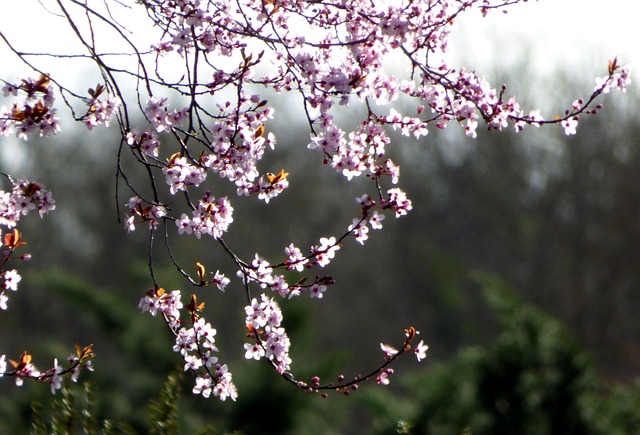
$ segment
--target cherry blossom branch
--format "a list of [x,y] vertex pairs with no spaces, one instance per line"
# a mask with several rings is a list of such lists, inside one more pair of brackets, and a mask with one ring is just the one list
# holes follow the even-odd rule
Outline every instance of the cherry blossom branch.
[[[15,181],[8,175],[3,173],[12,186],[11,192],[0,191],[0,226],[11,230],[4,234],[2,246],[7,247],[2,252],[2,258],[0,262],[0,275],[2,282],[2,290],[0,294],[0,309],[7,311],[9,298],[6,291],[16,292],[22,278],[16,269],[6,270],[9,261],[18,260],[27,261],[31,259],[31,254],[25,253],[16,258],[16,250],[26,245],[22,234],[16,227],[21,217],[36,209],[41,217],[55,208],[55,203],[49,192],[40,184],[24,180]],[[32,362],[32,356],[25,351],[21,356],[18,361],[8,360],[14,370],[7,370],[7,359],[5,354],[0,355],[0,377],[14,377],[17,386],[23,385],[25,379],[32,379],[37,381],[50,383],[52,395],[60,388],[63,376],[68,375],[72,381],[76,382],[81,369],[93,370],[91,360],[94,356],[91,345],[83,348],[76,345],[76,354],[68,358],[68,365],[66,369],[58,365],[58,360],[54,359],[54,366],[44,372],[38,371]],[[30,95],[44,92],[46,80],[42,80],[36,83],[25,81],[22,89]]]
[[[316,376],[309,382],[298,381],[293,374],[289,338],[282,325],[283,315],[276,299],[308,296],[319,300],[336,279],[321,272],[334,259],[348,237],[364,245],[371,230],[381,229],[386,215],[401,217],[411,211],[413,204],[400,187],[400,168],[385,155],[392,129],[420,140],[432,127],[445,128],[452,122],[461,125],[467,135],[476,138],[479,122],[490,129],[561,124],[566,134],[575,134],[580,115],[595,114],[601,107],[595,99],[611,90],[624,90],[630,82],[629,68],[610,60],[607,75],[596,80],[596,87],[588,98],[575,100],[562,116],[546,120],[537,109],[524,113],[515,97],[506,96],[507,85],[496,88],[472,70],[450,68],[444,60],[453,23],[462,13],[501,11],[526,0],[407,0],[398,2],[313,0],[140,0],[131,5],[118,1],[95,6],[78,0],[56,0],[57,6],[86,53],[64,53],[40,57],[86,59],[94,64],[101,81],[84,94],[63,80],[44,73],[16,84],[5,80],[4,97],[24,96],[24,101],[0,110],[0,134],[28,139],[36,133],[46,137],[61,131],[51,83],[55,84],[74,117],[90,130],[115,122],[120,130],[116,174],[116,202],[119,211],[121,190],[127,194],[124,227],[131,232],[142,226],[148,230],[147,259],[152,287],[140,301],[140,310],[163,318],[175,339],[173,350],[181,355],[186,369],[195,375],[194,394],[236,399],[237,393],[227,366],[216,361],[215,329],[206,321],[195,294],[183,305],[180,290],[164,291],[154,274],[156,230],[161,223],[164,252],[188,285],[244,292],[249,343],[244,343],[246,359],[265,359],[283,379],[308,391],[321,392],[336,390],[346,393],[374,377],[381,384],[388,384],[393,361],[412,350],[421,361],[427,348],[423,341],[412,347],[417,330],[409,328],[400,351],[383,344],[384,362],[366,375],[321,386]],[[289,187],[288,169],[270,173],[259,168],[264,155],[276,147],[277,139],[269,124],[277,113],[264,95],[268,92],[297,94],[309,131],[308,149],[319,152],[321,162],[343,176],[346,182],[364,176],[371,180],[370,188],[356,199],[360,211],[339,234],[319,237],[305,252],[292,242],[284,242],[284,260],[269,260],[256,253],[244,259],[224,239],[234,220],[234,200],[219,194],[221,182],[231,182],[239,196],[251,196],[270,204]],[[207,240],[227,255],[235,266],[237,279],[228,278],[218,270],[207,273],[203,260],[197,262],[194,274],[172,250],[172,238],[191,236]],[[122,53],[97,52],[99,23],[104,24],[129,47]],[[148,46],[136,44],[124,16],[135,11],[142,12],[148,21],[134,24],[153,37]],[[367,109],[363,122],[353,125],[338,116],[337,107],[359,105]],[[5,45],[35,71],[41,71],[31,60],[38,54],[22,51],[0,32]],[[393,105],[402,97],[415,106],[411,115],[400,113]],[[129,160],[146,177],[142,183],[124,173]],[[402,72],[389,72],[383,67],[388,60],[407,68]],[[135,80],[135,96],[124,95],[126,80]],[[72,12],[82,11],[84,27],[76,23]],[[87,107],[85,112],[73,110],[77,100]],[[117,54],[127,67],[107,60]],[[290,283],[285,272],[297,272]]]

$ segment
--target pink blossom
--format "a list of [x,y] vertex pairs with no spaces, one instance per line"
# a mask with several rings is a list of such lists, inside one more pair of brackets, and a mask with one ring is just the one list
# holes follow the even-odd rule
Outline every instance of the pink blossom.
[[245,356],[246,359],[253,359],[258,360],[265,355],[265,351],[264,350],[261,346],[257,344],[252,344],[246,343],[245,342],[244,347],[246,351]]
[[572,117],[570,118],[562,121],[561,124],[564,129],[566,135],[574,135],[577,133],[576,128],[578,124],[578,118],[576,117]]
[[331,260],[335,257],[335,253],[340,249],[340,245],[336,241],[335,237],[332,236],[328,238],[324,237],[320,238],[320,245],[312,248],[312,254],[314,254],[316,263],[320,266],[323,267],[329,264]]
[[208,398],[211,394],[213,389],[212,386],[212,381],[210,375],[203,375],[205,376],[200,376],[196,378],[196,384],[192,390],[193,394],[202,394],[203,397]]
[[393,373],[393,369],[386,369],[378,374],[377,378],[377,382],[382,385],[386,385],[385,386],[390,384],[390,377]]
[[51,384],[50,389],[52,394],[55,394],[57,390],[62,388],[62,377],[60,374],[63,370],[63,368],[59,366],[57,358],[54,361],[54,365],[49,382]]
[[420,341],[420,342],[414,350],[415,353],[418,361],[420,361],[425,358],[426,358],[426,352],[428,349],[428,345],[424,344],[423,340]]
[[378,211],[373,211],[373,212],[370,217],[369,215],[368,222],[372,229],[376,229],[377,230],[382,228],[382,222],[385,218],[385,216],[378,213]]
[[348,227],[348,231],[353,232],[358,242],[363,245],[368,238],[368,233],[369,229],[361,219],[354,218],[351,225]]
[[311,298],[316,298],[320,299],[323,298],[323,293],[326,291],[327,287],[323,285],[320,285],[316,283],[314,283],[311,287],[309,291]]
[[21,276],[18,274],[17,270],[13,269],[5,272],[3,276],[4,280],[4,285],[3,283],[4,288],[8,290],[17,291],[18,284],[21,280]]
[[385,359],[389,359],[396,355],[398,352],[398,350],[391,346],[387,344],[381,343],[380,346],[385,355]]
[[212,283],[216,285],[220,291],[224,292],[224,291],[226,287],[230,282],[230,281],[225,275],[221,273],[217,270],[212,281]]
[[304,266],[308,263],[309,260],[303,256],[299,248],[297,248],[293,243],[284,249],[287,256],[285,263],[288,270],[292,270],[294,269],[300,272],[304,270]]

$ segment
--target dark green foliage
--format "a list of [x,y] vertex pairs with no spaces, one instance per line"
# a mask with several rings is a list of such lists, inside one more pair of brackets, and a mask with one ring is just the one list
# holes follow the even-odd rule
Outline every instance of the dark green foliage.
[[82,385],[64,385],[57,395],[47,402],[45,407],[41,402],[33,402],[31,407],[32,411],[30,433],[32,435],[71,434],[77,433],[90,434],[135,434],[136,432],[128,423],[115,423],[109,420],[103,420],[99,426],[94,415],[95,405],[91,384],[86,382]]
[[566,332],[559,322],[535,308],[525,304],[497,278],[484,275],[477,275],[486,301],[497,315],[502,332],[490,348],[468,347],[451,361],[434,365],[427,373],[404,378],[405,393],[402,401],[385,394],[366,398],[370,407],[378,417],[379,433],[400,433],[409,424],[411,433],[422,434],[457,435],[466,431],[473,434],[615,434],[638,433],[640,426],[638,411],[640,404],[640,385],[627,389],[619,389],[608,395],[599,393],[594,366],[588,354],[582,350]]
[[165,435],[177,433],[178,425],[178,420],[177,422],[179,401],[181,397],[181,381],[184,376],[180,371],[169,375],[161,392],[158,400],[153,400],[147,408],[147,417],[152,428],[150,432],[152,434]]
[[640,381],[636,380],[632,385],[614,387],[608,394],[608,400],[599,400],[599,397],[595,395],[589,398],[586,410],[586,415],[592,425],[593,433],[605,435],[624,435],[640,433]]
[[415,420],[415,433],[459,434],[467,425],[474,434],[499,434],[516,433],[526,435],[557,433],[568,434],[589,433],[590,423],[584,416],[584,402],[587,396],[595,392],[595,377],[590,359],[571,339],[558,322],[533,307],[525,305],[496,278],[480,277],[486,299],[498,316],[502,332],[490,349],[475,348],[464,350],[456,360],[443,366],[421,381],[418,396],[419,410]]

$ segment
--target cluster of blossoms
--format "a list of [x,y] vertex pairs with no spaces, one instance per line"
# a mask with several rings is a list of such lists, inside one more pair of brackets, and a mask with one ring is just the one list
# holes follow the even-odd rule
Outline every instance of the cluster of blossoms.
[[[0,309],[4,310],[8,310],[8,302],[9,298],[5,291],[9,290],[15,292],[18,288],[18,284],[22,278],[15,268],[11,270],[5,271],[1,275],[2,281],[2,291],[0,294]],[[24,254],[21,258],[25,259],[29,258],[29,254]]]
[[226,197],[215,198],[210,192],[206,192],[199,202],[197,206],[192,212],[191,217],[183,213],[180,218],[176,223],[179,233],[194,234],[198,239],[204,234],[215,238],[219,238],[227,231],[229,226],[233,221],[233,209]]
[[162,316],[168,321],[171,327],[176,327],[180,325],[180,311],[183,307],[181,300],[181,294],[179,290],[175,290],[167,294],[163,288],[149,290],[139,303],[139,309],[143,312],[149,312],[153,317],[159,314]]
[[283,318],[280,308],[276,302],[272,299],[263,294],[260,301],[255,298],[252,299],[251,304],[245,307],[246,319],[246,324],[249,331],[248,337],[257,339],[254,344],[247,343],[244,345],[246,352],[245,357],[248,359],[254,359],[267,358],[274,366],[277,372],[281,374],[287,373],[290,369],[291,359],[289,355],[290,341],[285,330],[281,325]]
[[198,187],[206,178],[206,173],[203,168],[189,163],[186,157],[182,157],[177,153],[170,158],[168,163],[162,170],[165,175],[167,185],[169,185],[171,194],[174,194],[178,191],[186,191],[187,186],[192,185]]
[[626,92],[626,88],[631,84],[631,68],[629,65],[623,66],[618,65],[617,58],[609,62],[608,69],[608,75],[602,77],[596,78],[596,85],[593,92],[608,94],[611,90],[616,90]]
[[0,191],[0,225],[9,228],[14,228],[22,216],[27,215],[30,211],[37,210],[41,218],[50,211],[55,209],[55,202],[52,197],[50,192],[40,184],[23,179],[16,182],[10,180],[14,186],[10,192]]
[[157,132],[167,132],[172,131],[174,127],[179,127],[187,118],[187,107],[180,110],[175,109],[171,111],[167,108],[168,99],[151,97],[147,102],[147,105],[145,109],[145,114],[148,120],[150,121]]
[[275,136],[270,132],[265,135],[265,123],[273,117],[274,109],[266,107],[267,101],[261,99],[258,94],[246,95],[241,91],[236,105],[227,104],[218,106],[219,113],[209,130],[210,137],[207,145],[210,152],[204,155],[201,159],[203,166],[234,183],[237,187],[237,194],[248,196],[256,193],[267,202],[287,187],[284,176],[275,181],[268,177],[262,177],[257,181],[259,175],[257,164],[263,157],[266,149],[275,149]]
[[[31,211],[37,210],[41,217],[55,208],[55,203],[49,191],[40,184],[23,179],[16,182],[10,179],[14,187],[8,192],[0,191],[0,226],[13,230],[4,234],[3,242],[6,249],[2,253],[2,259],[0,263],[0,271],[2,283],[2,290],[0,294],[0,309],[7,310],[9,298],[6,291],[17,291],[18,285],[22,278],[16,269],[5,270],[7,264],[14,256],[16,249],[26,244],[22,239],[22,235],[15,227],[22,216],[26,215]],[[23,254],[16,258],[26,261],[31,258],[30,254]]]
[[130,132],[126,136],[127,142],[132,148],[141,150],[140,151],[144,154],[151,157],[158,157],[160,143],[157,136],[154,132],[147,132],[147,131],[140,133],[135,130]]
[[24,94],[24,100],[23,104],[16,103],[9,109],[5,106],[0,107],[0,133],[7,137],[15,132],[17,137],[26,140],[37,131],[41,137],[57,134],[60,130],[59,118],[53,105],[55,99],[49,76],[41,75],[36,79],[31,78],[23,80],[20,85],[6,83],[3,89],[3,97],[16,97],[20,94]]
[[[631,82],[630,73],[631,71],[630,66],[619,66],[616,59],[609,62],[608,69],[608,75],[603,77],[599,77],[595,79],[596,84],[590,102],[598,95],[609,93],[612,89],[624,92]],[[564,119],[561,120],[561,125],[564,129],[566,135],[574,135],[578,132],[576,131],[580,118],[577,113],[595,114],[603,107],[600,103],[589,109],[589,104],[584,102],[581,98],[572,102],[572,110],[567,110]]]
[[256,283],[263,289],[268,288],[281,297],[290,299],[299,296],[304,293],[308,293],[311,298],[322,298],[327,286],[335,283],[333,277],[316,275],[312,282],[308,282],[306,277],[292,284],[287,281],[285,275],[273,273],[277,269],[302,271],[307,268],[311,268],[315,266],[324,267],[335,257],[335,253],[340,249],[340,245],[334,237],[327,238],[323,237],[320,241],[320,245],[313,245],[308,256],[304,256],[301,250],[292,243],[284,249],[286,256],[285,260],[280,264],[272,265],[265,259],[256,254],[251,264],[243,266],[236,274],[246,283]]
[[[15,384],[22,387],[25,379],[34,379],[40,382],[49,383],[52,394],[55,394],[57,390],[61,389],[64,376],[68,375],[73,382],[77,382],[81,370],[93,371],[92,358],[94,357],[93,350],[91,345],[82,348],[76,344],[76,353],[69,356],[67,359],[68,367],[60,366],[56,357],[53,363],[53,367],[43,372],[39,371],[32,362],[32,356],[26,352],[21,355],[18,361],[11,360],[7,360],[6,355],[0,355],[0,377],[7,376],[11,376],[15,378]],[[12,368],[11,370],[7,370],[8,366],[7,361]]]
[[[211,354],[218,351],[215,341],[216,330],[198,314],[204,307],[204,303],[198,304],[194,294],[190,304],[186,306],[191,315],[192,328],[184,327],[180,319],[181,309],[185,308],[181,301],[181,292],[177,290],[167,293],[161,288],[149,290],[138,306],[142,312],[148,312],[153,316],[159,314],[163,316],[175,334],[174,352],[180,353],[185,363],[184,370],[197,374],[193,393],[202,395],[207,398],[212,395],[223,400],[227,398],[236,399],[237,391],[232,379],[232,375],[225,364],[218,364],[218,358]],[[224,276],[216,273],[219,287],[224,288]]]
[[173,350],[181,354],[185,362],[184,371],[190,370],[194,372],[204,369],[204,373],[199,373],[196,379],[196,384],[193,390],[193,394],[201,394],[205,397],[213,395],[223,400],[227,398],[236,399],[237,391],[232,379],[232,375],[225,364],[218,364],[218,358],[211,355],[211,352],[218,352],[215,342],[216,330],[212,328],[210,324],[205,322],[203,318],[199,318],[193,322],[193,328],[179,328]]
[[[262,158],[266,149],[275,147],[275,136],[271,133],[265,134],[265,122],[273,116],[273,108],[266,107],[267,101],[261,99],[257,94],[245,95],[241,91],[236,108],[229,104],[218,106],[220,113],[211,127],[202,135],[208,138],[205,145],[209,152],[202,152],[197,161],[181,153],[174,153],[162,169],[171,194],[187,190],[188,186],[198,186],[205,181],[208,170],[236,184],[238,195],[256,195],[261,199],[268,203],[270,199],[280,194],[288,185],[285,174],[266,174],[260,177],[256,165]],[[160,99],[153,97],[146,102],[145,114],[157,133],[173,133],[188,117],[188,108],[169,110],[167,97]],[[133,129],[126,134],[127,143],[133,148],[148,156],[155,157],[159,155],[160,142],[155,133],[146,131],[141,133]]]
[[109,95],[106,100],[100,100],[100,96],[104,93],[105,89],[103,85],[97,85],[95,91],[92,87],[88,91],[90,97],[87,101],[88,110],[82,119],[88,130],[92,130],[95,126],[103,125],[109,127],[111,120],[117,112],[120,105],[119,100]]
[[[0,191],[0,226],[9,229],[1,239],[0,248],[3,248],[0,264],[0,279],[2,291],[0,293],[0,309],[7,310],[9,298],[6,291],[16,292],[22,278],[16,269],[6,270],[8,262],[15,260],[28,261],[32,256],[27,253],[15,256],[17,249],[25,245],[21,232],[15,228],[21,217],[36,209],[41,218],[55,207],[55,203],[49,191],[40,184],[23,179],[16,182],[9,178],[13,186],[11,192]],[[25,379],[32,379],[42,382],[50,383],[52,395],[62,387],[63,377],[68,374],[72,381],[76,382],[82,369],[93,370],[91,363],[93,356],[92,346],[88,346],[82,349],[76,345],[76,353],[68,358],[68,364],[66,368],[58,364],[58,360],[54,359],[53,367],[43,372],[39,371],[32,362],[32,356],[26,352],[21,355],[18,361],[7,359],[5,354],[0,355],[0,377],[7,376],[14,377],[16,386],[22,386]],[[7,363],[12,367],[9,371]]]
[[[9,110],[5,105],[0,108],[0,135],[9,136],[15,132],[17,137],[26,140],[36,133],[41,137],[51,136],[61,131],[60,120],[57,114],[57,110],[54,106],[55,98],[50,76],[42,74],[36,79],[31,78],[23,79],[20,85],[6,83],[3,87],[3,98],[16,97],[24,94],[24,101],[20,104],[15,102]],[[90,130],[99,125],[109,126],[111,120],[116,113],[120,105],[119,100],[109,95],[106,100],[99,99],[105,90],[104,86],[98,85],[95,90],[89,89],[90,97],[85,99],[87,111],[80,119],[86,126]]]
[[125,226],[130,232],[135,230],[135,224],[142,222],[147,222],[150,229],[155,228],[158,226],[162,218],[166,217],[167,211],[165,206],[153,204],[145,206],[141,198],[137,197],[132,197],[127,204],[130,214],[126,219]]

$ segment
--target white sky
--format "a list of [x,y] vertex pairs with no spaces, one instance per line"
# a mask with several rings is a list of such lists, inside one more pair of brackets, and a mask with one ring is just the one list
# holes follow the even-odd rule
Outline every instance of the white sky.
[[455,38],[455,48],[468,48],[465,58],[473,60],[475,65],[492,64],[502,57],[509,60],[518,56],[524,47],[531,49],[534,56],[530,65],[540,71],[550,68],[600,65],[606,70],[607,59],[617,56],[622,63],[640,62],[640,0],[531,0],[511,8],[508,14],[492,14],[484,19],[476,14],[465,14],[460,20],[460,32]]
[[[607,60],[616,56],[624,63],[640,62],[640,0],[531,0],[509,8],[509,14],[493,13],[483,19],[479,13],[465,13],[458,20],[459,30],[452,40],[451,52],[462,57],[469,67],[480,70],[499,62],[511,63],[521,57],[524,49],[529,51],[531,74],[537,74],[556,69],[570,69],[577,65],[593,69],[583,73],[592,76],[605,73]],[[15,40],[18,36],[20,48],[49,47],[59,52],[76,42],[70,38],[68,29],[56,23],[56,19],[42,12],[41,2],[54,10],[58,9],[52,0],[28,0],[12,1],[4,0],[0,17],[0,29]],[[0,47],[0,76],[11,74],[16,67],[11,55]],[[63,63],[65,74],[81,74],[70,60]],[[112,2],[115,13],[123,9]],[[137,22],[133,20],[132,30],[137,29]]]
[[[484,18],[476,11],[465,13],[457,20],[458,30],[453,36],[450,45],[453,66],[474,69],[481,75],[486,75],[494,86],[499,86],[501,78],[491,75],[497,65],[504,65],[503,69],[521,72],[514,63],[525,63],[527,68],[524,79],[525,86],[523,90],[510,86],[509,90],[522,97],[527,86],[548,78],[559,71],[572,73],[583,83],[593,83],[594,77],[606,75],[607,61],[617,55],[621,63],[636,63],[632,78],[635,85],[640,68],[640,0],[530,0],[509,8],[508,14],[494,12]],[[50,5],[51,10],[58,10],[54,0],[23,0],[17,1],[1,0],[3,4],[0,16],[0,28],[20,49],[63,52],[74,46],[77,53],[77,41],[62,18],[43,13],[41,4]],[[87,74],[86,64],[67,59],[61,62],[51,58],[37,60],[39,67],[55,76],[62,74],[67,80],[71,78],[78,83],[77,90],[83,93],[102,79]],[[15,81],[28,71],[6,48],[0,39],[0,77]],[[136,7],[142,18],[136,19],[133,11],[127,14],[129,28],[135,32],[145,24],[142,8]],[[147,39],[142,46],[147,47],[149,42],[155,42],[148,32],[138,32],[130,37]],[[120,16],[123,9],[113,0],[107,0],[112,6],[116,16]],[[112,33],[100,48],[104,49],[115,39]],[[103,0],[89,0],[90,4],[101,4]]]

